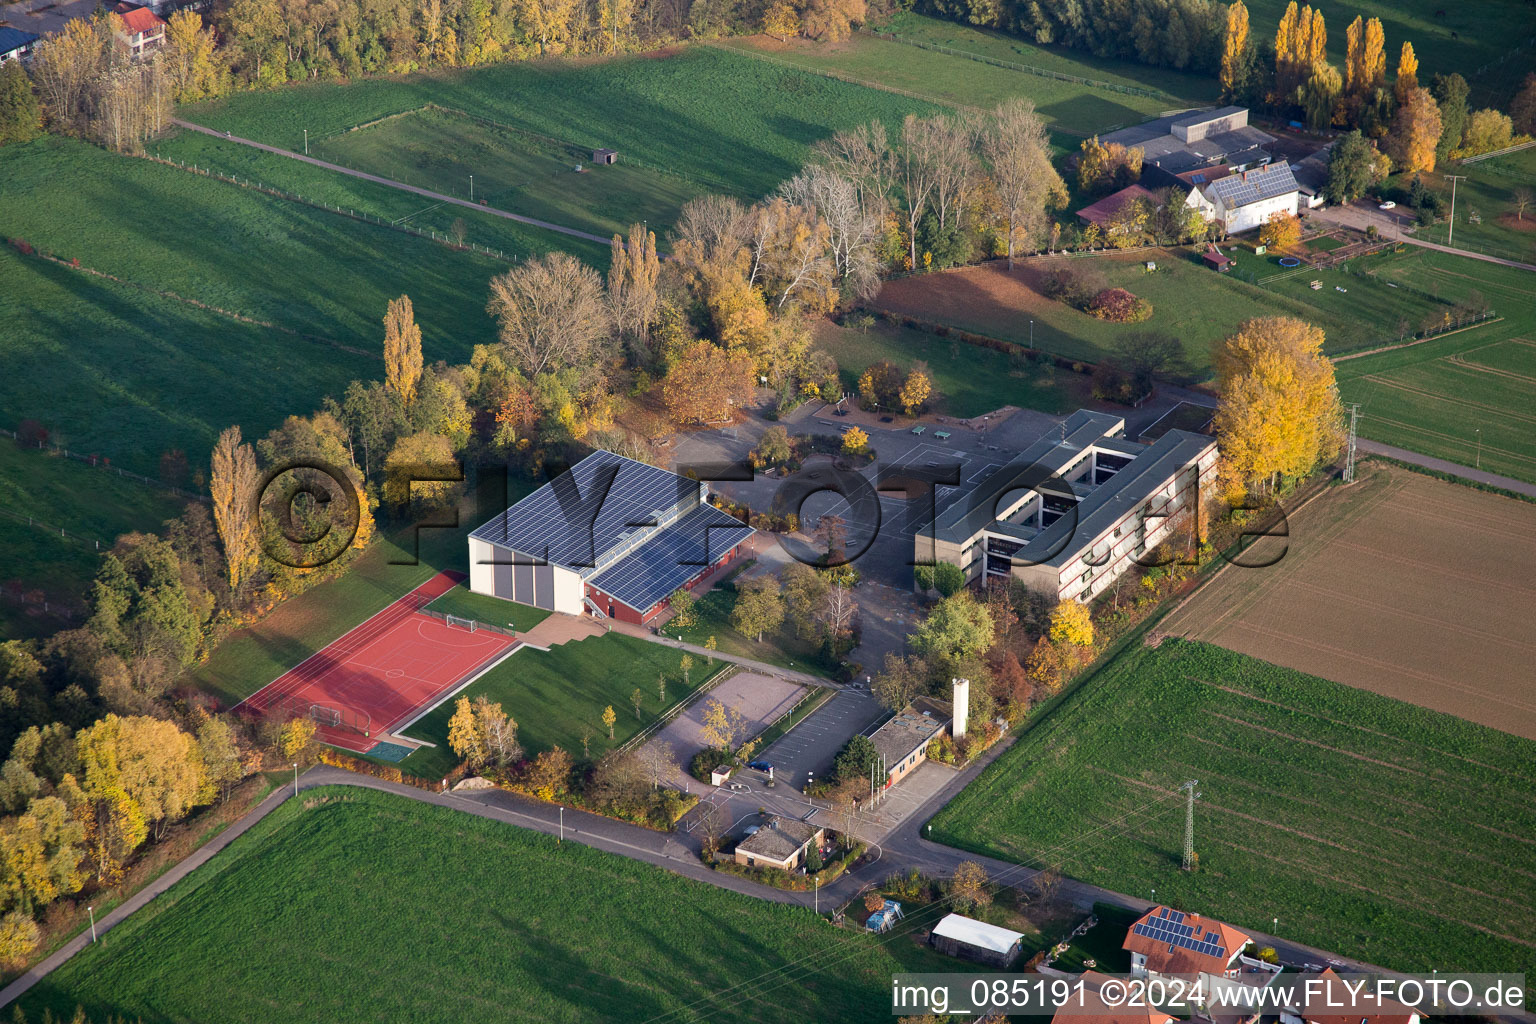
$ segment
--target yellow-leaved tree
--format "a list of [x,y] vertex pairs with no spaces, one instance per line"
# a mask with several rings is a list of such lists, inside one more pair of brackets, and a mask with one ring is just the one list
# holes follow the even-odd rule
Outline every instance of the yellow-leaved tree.
[[232,426],[222,432],[213,451],[210,484],[215,524],[224,548],[230,588],[238,598],[243,584],[256,567],[258,546],[255,502],[258,473],[254,452],[249,444],[243,444],[239,426]]
[[1228,6],[1224,36],[1220,72],[1220,79],[1224,97],[1233,98],[1238,94],[1248,47],[1249,33],[1249,16],[1246,6],[1239,0]]
[[781,42],[787,41],[787,36],[797,34],[801,24],[800,17],[794,6],[786,0],[778,0],[766,8],[763,16],[762,29],[765,33],[779,38]]
[[1086,605],[1074,600],[1067,600],[1058,604],[1051,614],[1048,636],[1052,641],[1067,643],[1082,647],[1092,646],[1094,639],[1094,630],[1090,611]]
[[1222,478],[1231,498],[1238,498],[1260,482],[1267,486],[1278,476],[1301,476],[1338,454],[1342,444],[1342,415],[1332,362],[1322,353],[1324,334],[1320,328],[1291,317],[1269,317],[1246,320],[1234,334],[1215,343],[1213,361],[1221,396],[1214,423],[1222,460]]
[[931,382],[927,374],[920,369],[914,369],[908,375],[899,394],[904,413],[910,416],[916,414],[928,400],[931,393]]
[[1261,229],[1259,242],[1271,249],[1282,251],[1292,249],[1299,243],[1301,236],[1301,222],[1297,216],[1282,210],[1273,212]]
[[405,407],[409,408],[414,404],[423,367],[420,329],[414,319],[413,307],[407,295],[389,302],[384,321],[385,330],[384,355],[386,374],[386,388],[397,396]]

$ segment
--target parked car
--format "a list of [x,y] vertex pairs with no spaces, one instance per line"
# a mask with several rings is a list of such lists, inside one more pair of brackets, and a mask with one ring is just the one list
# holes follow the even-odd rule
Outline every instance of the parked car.
[[762,760],[755,760],[748,763],[747,767],[754,770],[764,773],[769,773],[772,769],[771,763]]
[[1387,200],[1389,201],[1384,202],[1379,205],[1379,210],[1387,211],[1395,209],[1396,205],[1395,201]]

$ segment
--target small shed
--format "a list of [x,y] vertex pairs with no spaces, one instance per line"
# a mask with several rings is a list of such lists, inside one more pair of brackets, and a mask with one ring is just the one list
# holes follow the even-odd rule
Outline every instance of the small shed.
[[1207,250],[1203,255],[1203,260],[1206,265],[1219,272],[1229,272],[1233,262],[1231,258],[1221,253],[1216,246],[1213,244],[1208,246]]
[[933,947],[948,955],[960,957],[1000,968],[1007,968],[1018,956],[1023,938],[1023,934],[960,915],[950,913],[932,931],[930,940]]
[[728,765],[714,767],[711,772],[711,785],[716,786],[724,785],[729,779],[732,773],[732,767]]
[[600,165],[612,165],[616,163],[617,154],[617,150],[602,148],[604,149],[594,149],[592,157],[592,163]]

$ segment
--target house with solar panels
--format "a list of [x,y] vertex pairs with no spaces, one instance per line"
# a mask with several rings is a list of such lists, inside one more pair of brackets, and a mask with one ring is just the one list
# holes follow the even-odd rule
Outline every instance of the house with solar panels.
[[1193,510],[1202,489],[1214,486],[1218,451],[1212,436],[1171,429],[1149,445],[1127,440],[1123,417],[1081,409],[1010,462],[942,499],[931,530],[917,530],[914,539],[914,565],[946,561],[963,568],[970,583],[1017,580],[1053,600],[1089,602],[1174,533],[1177,522]]
[[707,484],[600,449],[471,533],[469,538],[470,586],[472,591],[567,614],[587,614],[647,625],[667,607],[667,599],[677,588],[692,586],[716,568],[736,558],[754,530],[709,503]]
[[1227,234],[1236,234],[1261,227],[1273,214],[1280,212],[1296,215],[1300,201],[1300,187],[1289,164],[1285,160],[1238,172],[1193,187],[1185,204],[1197,209],[1211,222],[1220,225]]
[[1131,974],[1141,976],[1207,973],[1223,977],[1235,977],[1243,970],[1239,960],[1250,939],[1248,935],[1222,922],[1158,905],[1133,924],[1122,947],[1131,953]]

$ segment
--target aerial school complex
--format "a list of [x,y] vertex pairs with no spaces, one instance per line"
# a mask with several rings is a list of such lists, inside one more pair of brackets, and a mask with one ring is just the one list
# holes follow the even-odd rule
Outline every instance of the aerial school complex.
[[754,530],[707,502],[708,488],[704,483],[600,449],[471,533],[469,540],[470,590],[566,614],[589,614],[646,625],[666,608],[669,595],[735,558]]

